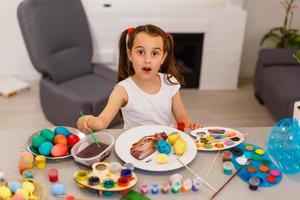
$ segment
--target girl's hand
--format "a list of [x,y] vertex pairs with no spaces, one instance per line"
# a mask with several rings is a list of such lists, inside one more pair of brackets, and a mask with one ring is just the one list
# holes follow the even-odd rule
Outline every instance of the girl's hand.
[[91,131],[93,126],[92,127],[92,123],[96,117],[95,117],[91,115],[85,115],[81,117],[77,120],[77,128],[82,132],[86,134],[87,134]]
[[192,130],[204,127],[198,123],[193,122],[191,123],[189,128]]

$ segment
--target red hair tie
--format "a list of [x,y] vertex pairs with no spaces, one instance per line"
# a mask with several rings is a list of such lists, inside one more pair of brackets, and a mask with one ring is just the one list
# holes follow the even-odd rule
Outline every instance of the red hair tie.
[[131,27],[127,29],[127,31],[128,35],[132,35],[134,33],[135,29],[134,27]]

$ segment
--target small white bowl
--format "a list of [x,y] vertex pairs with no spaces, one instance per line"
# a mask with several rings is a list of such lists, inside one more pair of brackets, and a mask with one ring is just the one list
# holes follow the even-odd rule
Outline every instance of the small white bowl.
[[87,166],[91,166],[93,163],[102,161],[105,158],[109,155],[113,146],[115,141],[113,136],[110,134],[103,132],[94,133],[96,134],[94,135],[98,138],[99,142],[103,143],[108,145],[108,147],[103,151],[99,154],[93,157],[86,158],[78,157],[77,154],[90,144],[95,143],[93,139],[92,135],[88,135],[87,137],[82,139],[77,143],[75,144],[71,150],[71,154],[76,162],[80,163]]

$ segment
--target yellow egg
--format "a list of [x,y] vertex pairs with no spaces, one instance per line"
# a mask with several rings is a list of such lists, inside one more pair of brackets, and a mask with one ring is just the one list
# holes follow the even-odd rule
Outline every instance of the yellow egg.
[[22,183],[22,188],[26,190],[31,193],[34,192],[35,188],[34,184],[28,181],[26,181]]
[[160,155],[159,153],[157,157],[156,158],[156,162],[159,164],[163,164],[167,162],[168,162],[169,158],[168,160],[168,155],[160,153]]
[[10,198],[12,194],[9,188],[5,186],[0,186],[0,199],[6,199]]
[[175,140],[174,144],[173,145],[173,149],[175,154],[178,155],[183,155],[185,153],[186,149],[186,144],[184,140],[180,138],[180,139]]
[[172,145],[176,139],[177,140],[179,137],[180,139],[180,134],[178,132],[174,132],[169,135],[168,136],[168,142]]

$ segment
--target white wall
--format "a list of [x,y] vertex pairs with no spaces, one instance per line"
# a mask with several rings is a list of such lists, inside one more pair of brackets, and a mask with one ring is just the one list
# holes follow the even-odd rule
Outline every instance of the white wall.
[[[18,77],[26,79],[34,79],[39,77],[38,74],[31,65],[22,39],[17,21],[16,12],[17,6],[21,0],[1,0],[0,3],[0,49],[0,75],[15,75]],[[283,10],[279,0],[248,0],[244,2],[248,15],[247,24],[240,71],[240,76],[252,76],[255,68],[255,64],[257,57],[257,52],[259,48],[259,42],[265,32],[266,33],[272,27],[281,25],[284,17],[284,10]],[[300,29],[300,1],[296,1],[299,7],[297,8],[295,13],[293,27]],[[211,0],[201,0],[205,3],[209,3]],[[239,0],[229,0],[235,2],[239,2]]]
[[25,79],[35,79],[39,77],[38,73],[35,70],[32,66],[27,53],[25,49],[25,45],[21,34],[17,20],[17,16],[16,12],[17,6],[22,0],[1,0],[0,3],[0,64],[0,75],[14,75],[20,78]]
[[[245,34],[243,50],[241,63],[240,76],[253,77],[256,64],[258,50],[263,47],[259,46],[260,41],[264,34],[274,27],[282,26],[285,14],[285,11],[280,3],[280,0],[246,0],[245,3],[245,8],[248,12],[247,22],[246,27],[246,34]],[[298,29],[300,32],[300,1],[297,0],[295,4],[299,6],[295,10],[292,27]],[[264,47],[274,47],[273,43],[265,43]]]

